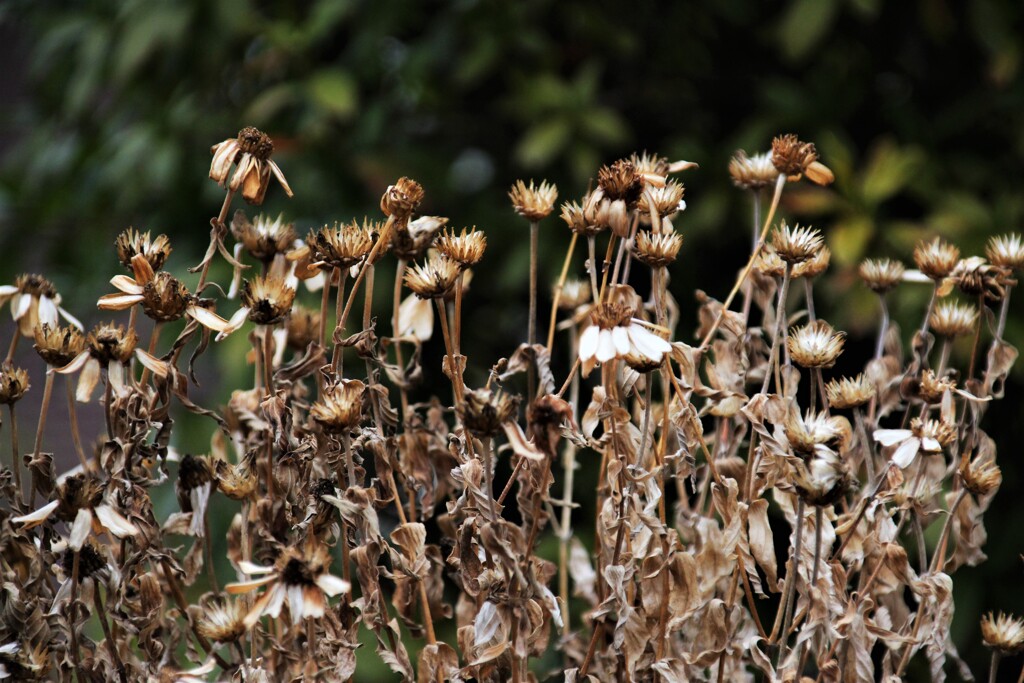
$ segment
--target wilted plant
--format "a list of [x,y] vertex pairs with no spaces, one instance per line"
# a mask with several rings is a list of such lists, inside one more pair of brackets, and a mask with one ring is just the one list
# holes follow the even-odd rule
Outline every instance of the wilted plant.
[[[1003,338],[1010,294],[1024,259],[1020,236],[994,237],[983,260],[938,240],[920,242],[912,271],[893,258],[865,261],[859,274],[881,303],[878,339],[862,355],[871,359],[852,377],[833,370],[858,344],[814,313],[814,281],[829,268],[828,232],[775,219],[788,182],[834,180],[812,144],[781,135],[764,155],[737,154],[728,168],[735,184],[753,197],[754,241],[747,261],[724,303],[700,293],[698,345],[686,344],[667,271],[687,256],[676,225],[685,206],[683,184],[667,176],[695,166],[644,153],[602,167],[589,194],[560,208],[573,236],[552,298],[546,344],[537,341],[539,224],[555,209],[555,185],[517,182],[509,193],[514,211],[530,222],[529,322],[520,344],[492,364],[484,386],[466,386],[463,342],[466,284],[488,245],[482,230],[445,230],[448,218],[416,215],[425,188],[405,177],[383,191],[380,221],[341,222],[300,234],[282,218],[227,216],[235,194],[259,206],[273,179],[291,195],[268,136],[250,127],[214,147],[210,175],[226,192],[194,290],[166,270],[171,242],[130,228],[116,238],[114,257],[132,273],[110,279],[118,292],[98,297],[103,311],[127,311],[127,323],[103,323],[84,336],[76,319],[58,326],[60,295],[41,276],[23,276],[0,294],[15,306],[9,354],[0,371],[0,403],[8,404],[13,461],[2,481],[4,588],[0,612],[0,678],[72,680],[349,680],[355,677],[361,632],[371,633],[382,662],[407,681],[898,680],[919,652],[938,681],[951,661],[964,668],[950,639],[953,572],[984,560],[982,518],[1002,480],[993,439],[980,428],[988,404],[999,397],[1018,351]],[[248,324],[253,381],[217,410],[190,399],[195,357]],[[31,386],[12,358],[22,336],[32,337],[47,370],[32,453],[22,453],[14,417]],[[55,374],[65,374],[79,466],[56,473],[46,421]],[[887,298],[916,282],[931,283],[931,301],[910,341],[889,318]],[[983,619],[980,634],[993,651],[992,668],[1022,650],[1024,630],[1017,619],[1001,614]],[[212,421],[208,453],[178,455],[173,412],[183,408]],[[390,323],[378,324],[371,314],[376,264],[390,252],[397,261]],[[88,402],[101,384],[104,421],[94,450],[81,448],[73,400]],[[438,327],[444,340],[442,367],[452,391],[423,386],[423,345]],[[210,513],[235,508],[222,558],[211,541]],[[595,498],[574,495],[579,456],[598,476]],[[158,520],[153,497],[172,485],[180,511]],[[225,289],[208,279],[218,252],[234,269]],[[578,235],[587,238],[586,274],[573,268]],[[221,591],[212,568],[228,563],[237,577]],[[140,347],[139,309],[152,320],[147,351]],[[953,339],[974,335],[968,356],[954,354]],[[540,550],[547,536],[558,541],[557,562]],[[999,320],[984,353],[985,316]],[[556,356],[572,363],[568,376],[555,378]],[[174,322],[179,334],[169,345],[159,333]],[[348,320],[361,299],[361,322]]]

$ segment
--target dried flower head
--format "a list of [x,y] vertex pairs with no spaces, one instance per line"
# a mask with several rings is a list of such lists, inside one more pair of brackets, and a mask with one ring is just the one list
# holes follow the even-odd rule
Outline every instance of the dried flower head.
[[825,368],[832,367],[843,350],[845,339],[845,333],[837,331],[824,320],[817,320],[793,331],[787,340],[788,346],[793,362],[805,368]]
[[[80,582],[95,576],[107,568],[107,562],[92,543],[85,543],[77,553],[78,557],[78,575]],[[74,570],[76,552],[70,548],[61,555],[60,564],[65,574],[70,577]]]
[[977,310],[973,305],[949,300],[938,302],[930,316],[929,323],[932,330],[937,334],[944,337],[953,338],[973,333],[977,316]]
[[814,506],[823,507],[835,504],[843,497],[852,485],[852,480],[842,460],[834,450],[818,448],[814,454],[805,459],[797,459],[792,462],[794,469],[793,485],[797,493],[804,502]]
[[828,401],[831,407],[838,410],[849,409],[865,405],[875,396],[875,386],[864,373],[860,373],[852,378],[846,377],[831,380],[825,387]]
[[154,274],[153,279],[143,285],[141,303],[144,313],[153,320],[159,322],[172,322],[181,318],[185,313],[191,298],[184,284],[174,276],[164,270]]
[[248,308],[248,319],[257,325],[271,325],[282,321],[289,313],[295,297],[295,290],[288,285],[286,281],[272,274],[256,276],[251,280],[246,280],[241,291],[240,298],[243,305]]
[[486,438],[495,436],[501,431],[504,424],[517,419],[520,397],[502,392],[495,392],[488,389],[476,389],[465,393],[464,400],[458,408],[459,415],[467,429],[470,433],[479,438]]
[[975,458],[974,460],[964,457],[961,461],[959,471],[964,488],[976,496],[981,497],[989,495],[998,489],[1002,481],[1001,469],[990,459]]
[[331,558],[328,548],[321,544],[308,543],[304,548],[288,547],[280,556],[273,567],[265,567],[246,562],[241,566],[244,572],[251,575],[265,575],[260,578],[240,583],[228,584],[224,589],[230,594],[245,593],[265,585],[268,589],[256,600],[244,619],[245,627],[252,628],[264,614],[274,618],[279,617],[282,608],[287,605],[293,624],[299,624],[305,619],[322,618],[326,612],[327,598],[349,592],[351,587],[348,582],[329,573]]
[[219,459],[214,462],[218,489],[230,499],[239,501],[250,499],[255,492],[258,481],[256,469],[248,462],[244,462],[234,465]]
[[150,232],[142,233],[130,227],[116,237],[115,244],[119,260],[125,268],[132,270],[132,260],[134,256],[140,255],[148,261],[152,270],[157,271],[162,268],[172,250],[168,237],[164,234],[158,235],[155,239],[151,239]]
[[631,364],[647,364],[660,365],[666,353],[671,352],[671,345],[664,339],[645,327],[643,323],[633,317],[634,308],[618,303],[604,303],[594,308],[591,314],[592,323],[579,338],[579,353],[584,377],[599,363],[605,363],[616,358],[632,358]]
[[733,183],[738,187],[753,190],[758,190],[775,184],[780,172],[775,167],[772,160],[773,155],[769,152],[748,156],[744,150],[738,150],[730,161],[728,169]]
[[755,268],[757,272],[767,277],[776,278],[783,278],[786,270],[786,265],[782,260],[771,243],[766,243],[759,253],[755,262]]
[[[262,204],[272,175],[276,178],[289,197],[294,195],[278,165],[270,158],[274,148],[273,143],[269,136],[253,127],[242,128],[236,138],[231,138],[211,147],[212,158],[209,175],[214,180],[222,187],[234,192],[240,191],[245,201],[257,205]],[[231,166],[235,165],[235,172],[231,173]]]
[[636,208],[644,189],[644,178],[633,163],[626,159],[619,159],[609,166],[602,166],[598,173],[598,186],[609,199],[625,201],[627,211]]
[[424,196],[424,191],[421,185],[416,181],[406,177],[398,178],[395,184],[388,187],[382,196],[380,204],[380,208],[386,216],[393,217],[399,221],[406,221],[420,204]]
[[913,254],[914,260],[920,271],[933,280],[938,281],[950,275],[960,259],[960,250],[955,246],[936,237],[929,242],[922,241],[917,244]]
[[206,458],[193,455],[187,453],[181,460],[178,471],[177,485],[180,491],[189,492],[211,482],[213,478],[213,474]]
[[955,391],[956,387],[956,382],[952,378],[946,377],[938,377],[933,370],[929,369],[922,373],[918,383],[916,393],[919,398],[925,402],[932,405],[939,404],[942,400],[946,393]]
[[0,404],[8,405],[12,405],[22,398],[30,387],[28,373],[24,370],[9,363],[4,363],[0,368]]
[[683,200],[685,189],[683,185],[675,181],[669,181],[663,186],[648,187],[639,200],[638,208],[641,213],[641,219],[649,220],[649,215],[652,209],[658,215],[663,218],[668,217],[685,209],[686,204]]
[[595,236],[607,226],[596,222],[596,210],[589,210],[589,199],[591,195],[587,195],[581,203],[570,201],[562,204],[560,215],[562,219],[572,231],[584,236]]
[[464,268],[475,265],[482,259],[486,246],[486,236],[482,231],[478,231],[474,228],[469,231],[465,228],[457,235],[452,231],[447,231],[436,241],[436,247],[440,253],[458,263]]
[[575,279],[569,279],[564,282],[558,302],[559,308],[566,310],[573,310],[590,302],[591,298],[590,284],[587,280]]
[[327,432],[339,434],[354,429],[360,425],[363,413],[363,400],[365,392],[365,384],[358,380],[351,380],[343,379],[338,382],[325,387],[321,400],[313,404],[310,409],[310,416]]
[[265,263],[272,260],[276,255],[285,253],[291,248],[297,237],[292,223],[286,223],[280,214],[275,220],[264,214],[259,215],[251,222],[243,211],[239,210],[235,212],[231,225],[231,232],[242,244],[252,257]]
[[513,185],[508,194],[515,212],[532,222],[538,222],[549,215],[552,211],[558,195],[557,186],[544,180],[537,186],[531,178],[528,185],[523,180],[519,180]]
[[438,235],[448,222],[448,218],[435,216],[424,216],[413,221],[399,224],[393,234],[390,247],[397,257],[411,261],[422,257],[434,243]]
[[796,135],[787,134],[776,137],[772,144],[772,163],[779,172],[792,180],[797,180],[802,176],[806,174],[809,180],[819,185],[828,185],[834,181],[834,176],[829,168],[818,161],[818,155],[814,144],[801,141]]
[[43,324],[36,328],[34,348],[43,360],[52,367],[60,368],[71,362],[85,347],[85,339],[81,332],[74,326],[51,326],[47,324]]
[[999,612],[997,617],[990,612],[982,617],[981,624],[982,637],[985,645],[998,651],[1003,654],[1014,654],[1024,648],[1024,621],[1013,616]]
[[986,247],[986,254],[989,260],[993,265],[1013,271],[1018,271],[1024,268],[1024,241],[1019,234],[1011,233],[990,238]]
[[237,641],[244,635],[247,629],[244,620],[246,613],[243,604],[237,600],[226,600],[222,602],[214,602],[205,606],[200,617],[196,622],[196,629],[198,633],[209,640],[219,643],[228,643]]
[[941,419],[937,420],[931,419],[923,420],[919,418],[912,418],[910,425],[910,429],[914,436],[921,440],[921,451],[930,454],[940,453],[941,449],[954,443],[957,437],[957,424]]
[[647,230],[638,230],[635,240],[633,250],[638,260],[653,268],[666,267],[675,261],[682,244],[683,237],[673,229],[664,232],[655,234]]
[[423,264],[414,265],[408,269],[405,275],[405,285],[417,296],[422,299],[428,299],[442,297],[452,288],[461,271],[459,264],[455,261],[437,252],[431,252]]
[[837,453],[843,452],[852,435],[852,430],[847,419],[840,416],[830,416],[824,412],[807,411],[802,417],[797,410],[792,410],[787,415],[782,429],[794,453],[808,458],[824,447]]
[[796,225],[792,227],[784,223],[774,229],[772,236],[772,245],[779,257],[785,262],[791,264],[797,264],[812,259],[823,246],[823,238],[820,231],[808,226],[803,227]]
[[287,345],[294,350],[303,351],[314,341],[318,338],[321,319],[321,315],[319,310],[305,308],[300,305],[294,305],[286,321],[287,337]]
[[888,258],[881,259],[867,259],[861,263],[858,270],[859,274],[869,289],[879,294],[884,294],[898,285],[903,276],[905,269],[902,263]]
[[813,279],[824,273],[829,268],[831,257],[831,251],[827,246],[823,245],[812,258],[795,265],[792,272],[793,278],[806,278]]
[[315,260],[324,263],[333,268],[346,269],[358,263],[369,253],[373,246],[373,239],[369,230],[355,221],[348,224],[335,223],[333,227],[325,226],[315,231],[311,231],[307,237],[306,242],[310,249]]
[[1005,286],[1006,270],[989,264],[982,257],[972,257],[959,261],[949,277],[949,281],[956,285],[963,293],[974,299],[983,296],[990,301],[1000,301],[1005,294]]
[[57,326],[60,317],[81,330],[83,325],[73,316],[60,306],[61,298],[52,283],[44,277],[34,274],[22,274],[16,278],[14,285],[0,285],[0,305],[10,300],[10,308],[13,320],[18,324],[19,333],[26,337],[33,337],[36,329],[40,324],[47,324],[52,327]]
[[88,335],[86,339],[91,355],[103,365],[113,362],[127,363],[133,354],[137,345],[138,338],[134,330],[126,330],[123,326],[112,323],[97,324]]

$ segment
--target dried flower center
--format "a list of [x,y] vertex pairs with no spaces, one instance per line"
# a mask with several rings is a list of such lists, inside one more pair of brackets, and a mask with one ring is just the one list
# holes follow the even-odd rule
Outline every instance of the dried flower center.
[[282,570],[280,575],[283,582],[288,585],[307,586],[314,585],[314,578],[312,572],[305,562],[297,558],[292,558],[286,564]]
[[258,159],[264,161],[270,158],[274,148],[271,138],[261,131],[254,127],[246,127],[241,130],[238,135],[238,139],[239,147],[242,152],[251,154]]

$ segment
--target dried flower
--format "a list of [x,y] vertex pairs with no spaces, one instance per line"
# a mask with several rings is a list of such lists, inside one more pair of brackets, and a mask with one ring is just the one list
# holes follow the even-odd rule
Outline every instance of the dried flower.
[[850,487],[852,482],[848,472],[839,456],[832,449],[820,448],[806,459],[797,458],[792,463],[794,467],[793,483],[798,495],[808,504],[820,507],[832,505],[842,498]]
[[675,181],[669,181],[662,187],[648,187],[642,195],[637,207],[641,214],[641,219],[649,222],[649,215],[652,208],[656,214],[664,219],[686,209],[686,204],[683,198],[685,189],[683,185]]
[[956,425],[945,420],[923,420],[915,417],[911,422],[910,429],[878,429],[874,431],[873,438],[884,446],[898,446],[891,456],[891,462],[903,470],[914,461],[918,452],[932,455],[941,453],[943,448],[953,443],[958,435]]
[[792,278],[807,278],[812,279],[819,276],[827,270],[830,264],[831,256],[831,251],[827,246],[823,245],[812,258],[797,264],[793,267]]
[[9,300],[13,320],[17,323],[21,336],[34,337],[35,329],[43,324],[56,327],[61,317],[79,330],[83,329],[81,322],[61,307],[61,298],[52,284],[41,276],[33,274],[24,274],[17,277],[14,285],[0,285],[0,306]]
[[949,277],[950,281],[969,297],[976,298],[983,296],[990,301],[1000,301],[1005,294],[1005,269],[990,265],[982,257],[970,257],[970,258],[959,261]]
[[1014,654],[1024,648],[1024,621],[1000,611],[997,617],[990,612],[982,617],[981,624],[982,637],[986,646],[997,650],[1003,654]]
[[946,377],[938,377],[933,370],[929,369],[923,372],[918,383],[916,392],[918,397],[926,403],[935,405],[940,403],[946,394],[956,390],[956,382],[952,378]]
[[343,225],[335,223],[333,228],[326,225],[316,231],[310,231],[306,241],[315,260],[334,268],[346,269],[360,262],[370,251],[373,245],[373,238],[367,226],[353,222]]
[[638,260],[653,268],[666,267],[675,261],[682,244],[683,239],[681,235],[674,230],[655,234],[645,230],[639,230],[636,236],[633,250]]
[[399,224],[393,234],[390,248],[397,257],[410,261],[420,258],[434,243],[439,233],[448,222],[448,218],[435,216],[424,216],[410,222]]
[[464,268],[471,267],[481,260],[486,247],[486,237],[482,231],[477,231],[475,227],[468,232],[465,227],[458,236],[452,231],[447,231],[437,240],[436,247],[440,253],[458,263]]
[[913,256],[916,264],[922,273],[931,279],[937,281],[949,276],[960,260],[960,252],[957,247],[936,237],[930,242],[920,241],[915,248]]
[[[241,293],[242,310],[247,310],[246,315],[251,322],[260,325],[271,325],[281,322],[289,313],[295,297],[295,290],[282,279],[272,275],[254,277],[244,283]],[[232,323],[241,314],[237,313],[232,318]]]
[[43,324],[36,328],[34,347],[39,355],[48,365],[59,368],[68,364],[85,349],[85,340],[79,329],[73,326],[51,326],[47,324]]
[[823,246],[823,239],[820,231],[809,227],[802,227],[798,225],[791,227],[784,223],[773,230],[772,239],[772,245],[779,257],[785,262],[791,264],[797,264],[812,259]]
[[252,575],[265,575],[261,578],[227,585],[224,589],[231,594],[245,593],[265,585],[268,589],[253,605],[244,619],[245,628],[252,628],[264,614],[274,618],[280,617],[281,608],[287,605],[293,624],[299,624],[305,619],[315,619],[324,617],[328,598],[351,591],[350,583],[327,572],[332,558],[326,546],[320,545],[308,546],[304,549],[288,548],[282,553],[273,567],[266,567],[246,562],[239,564],[244,573]]
[[417,296],[422,299],[440,298],[452,288],[461,270],[457,262],[437,252],[430,252],[425,263],[414,265],[408,269],[405,275],[405,285]]
[[588,375],[597,363],[605,363],[613,359],[632,356],[636,359],[644,359],[651,363],[660,364],[665,354],[671,352],[671,346],[666,340],[647,329],[642,322],[634,318],[632,309],[618,304],[601,304],[591,313],[592,323],[581,335],[579,343],[579,355],[584,376]]
[[644,178],[630,160],[621,159],[608,166],[602,166],[598,173],[598,185],[606,197],[612,200],[622,200],[625,204],[628,211],[636,208],[644,189]]
[[103,501],[105,489],[103,485],[93,477],[79,474],[66,477],[56,490],[56,499],[36,511],[10,519],[11,523],[22,525],[27,530],[44,523],[54,512],[58,518],[72,524],[68,544],[74,551],[82,549],[91,531],[99,532],[105,529],[118,538],[123,538],[138,534],[138,528],[123,516],[111,505]]
[[756,191],[775,184],[780,172],[775,167],[772,160],[772,153],[768,152],[748,156],[744,150],[738,150],[730,161],[728,170],[735,186]]
[[137,255],[141,255],[149,264],[153,271],[158,271],[163,267],[172,249],[168,238],[165,234],[158,235],[155,239],[151,239],[150,232],[141,233],[130,226],[116,238],[115,245],[119,260],[125,268],[132,270],[132,259]]
[[591,298],[590,284],[587,280],[573,279],[569,279],[564,282],[559,299],[559,308],[567,310],[573,310],[590,302]]
[[382,196],[380,204],[380,208],[386,216],[393,217],[399,221],[407,221],[423,199],[424,193],[422,186],[416,181],[406,177],[401,177],[395,184],[388,187]]
[[783,431],[794,453],[804,457],[810,457],[824,449],[838,453],[844,451],[853,433],[847,419],[839,416],[829,416],[826,412],[817,413],[811,410],[802,416],[797,410],[790,410],[782,427]]
[[288,347],[297,351],[303,351],[318,338],[321,316],[320,311],[306,308],[296,304],[292,308],[286,322],[287,338]]
[[501,431],[504,424],[516,419],[520,400],[518,396],[510,395],[504,392],[493,392],[489,389],[478,389],[465,392],[464,400],[458,408],[460,417],[470,433],[479,438],[487,438],[495,436]]
[[[78,576],[80,581],[92,578],[107,568],[107,562],[92,543],[85,543],[78,552]],[[74,569],[75,550],[70,548],[61,555],[60,562],[61,567],[67,576],[71,576]]]
[[1019,234],[1010,234],[991,237],[986,245],[986,254],[989,260],[993,265],[1013,271],[1018,271],[1024,268],[1024,241]]
[[862,262],[858,270],[859,274],[869,289],[879,294],[884,294],[899,284],[905,271],[903,263],[886,258],[881,259],[869,259]]
[[798,180],[802,175],[806,174],[809,180],[819,185],[828,185],[834,181],[834,176],[830,169],[819,162],[817,152],[814,144],[801,141],[796,135],[787,134],[774,138],[772,145],[772,163],[779,172],[792,180]]
[[0,404],[8,405],[12,405],[21,399],[30,387],[28,373],[24,370],[9,363],[4,363],[0,368]]
[[523,180],[519,180],[513,185],[508,194],[516,213],[532,222],[537,222],[550,215],[558,195],[557,186],[544,180],[537,186],[531,178],[528,185]]
[[199,634],[212,641],[219,643],[227,643],[239,640],[245,633],[247,629],[244,619],[246,614],[244,607],[240,601],[234,600],[226,600],[222,602],[214,602],[208,605],[203,609],[201,617],[196,621],[196,629]]
[[977,458],[972,461],[965,456],[961,461],[959,471],[964,487],[975,496],[981,497],[989,495],[999,488],[1002,481],[1001,470],[992,460]]
[[833,327],[823,320],[816,320],[792,332],[787,340],[788,346],[793,362],[805,368],[825,368],[832,367],[843,350],[845,339],[845,333],[836,331]]
[[574,232],[587,237],[596,235],[608,227],[607,223],[599,220],[598,213],[598,205],[600,201],[600,192],[595,192],[587,195],[581,203],[573,202],[564,202],[561,208],[561,217],[570,229]]
[[239,210],[235,212],[231,225],[232,234],[238,239],[253,258],[266,263],[272,260],[276,255],[285,253],[290,249],[297,238],[293,225],[284,221],[280,214],[275,220],[263,214],[258,215],[254,221],[250,221],[243,211]]
[[365,384],[358,380],[351,380],[344,379],[325,387],[321,400],[313,404],[310,409],[310,416],[328,432],[338,434],[357,428],[362,419],[362,409]]
[[864,373],[860,373],[855,377],[851,378],[847,377],[830,381],[825,388],[829,404],[832,408],[841,410],[854,408],[867,404],[875,395],[875,386]]
[[938,335],[949,338],[967,335],[973,332],[977,315],[977,311],[975,307],[969,304],[946,300],[938,303],[930,315],[929,322],[930,327]]
[[[288,196],[292,197],[293,193],[278,165],[270,158],[274,148],[272,140],[264,133],[253,127],[242,128],[236,138],[231,138],[211,147],[212,158],[209,177],[222,187],[234,192],[241,190],[242,196],[247,202],[257,205],[262,204],[272,175],[277,179]],[[235,165],[235,172],[231,173],[231,166]]]

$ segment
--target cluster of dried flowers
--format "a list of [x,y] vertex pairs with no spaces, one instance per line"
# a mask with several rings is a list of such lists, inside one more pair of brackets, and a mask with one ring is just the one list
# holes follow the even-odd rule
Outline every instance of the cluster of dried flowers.
[[[545,343],[538,341],[537,226],[554,211],[556,187],[519,182],[509,192],[514,209],[531,224],[530,322],[525,341],[492,366],[485,386],[466,386],[462,337],[463,295],[487,242],[479,230],[446,230],[447,218],[416,215],[425,191],[404,177],[381,197],[382,219],[321,227],[302,238],[282,219],[228,215],[235,194],[258,206],[273,178],[290,194],[267,135],[249,127],[214,148],[210,176],[227,191],[193,290],[166,270],[169,240],[129,229],[115,240],[122,267],[98,308],[126,312],[127,323],[102,323],[85,335],[45,278],[29,274],[0,290],[16,320],[6,364],[0,370],[0,402],[8,406],[13,459],[3,478],[0,679],[342,681],[354,678],[361,631],[373,636],[378,657],[405,680],[622,680],[626,681],[899,680],[918,655],[938,681],[960,661],[950,639],[952,571],[984,559],[982,517],[1001,481],[993,440],[979,426],[1018,353],[1003,337],[1013,277],[1024,265],[1024,244],[1017,235],[992,239],[985,258],[966,258],[940,239],[918,245],[913,271],[890,259],[865,261],[859,272],[880,303],[878,341],[859,375],[834,375],[846,336],[814,313],[814,282],[829,266],[829,252],[819,231],[774,221],[787,182],[833,180],[812,145],[789,135],[777,138],[768,154],[735,156],[729,168],[736,185],[753,195],[754,229],[751,256],[724,303],[699,293],[700,344],[678,341],[679,310],[667,274],[683,243],[672,223],[685,207],[683,185],[668,177],[694,165],[643,154],[601,168],[593,191],[560,209],[573,237],[553,297]],[[245,329],[252,344],[253,386],[237,389],[221,410],[191,400],[195,358],[217,340]],[[27,373],[10,363],[20,338],[29,338],[48,367],[32,452],[20,448],[14,412],[29,390]],[[46,420],[57,375],[65,375],[78,467],[58,474],[46,445]],[[931,300],[906,354],[886,306],[893,289],[930,285]],[[228,498],[237,510],[227,535],[227,557],[238,580],[218,586],[208,521]],[[178,455],[172,413],[184,408],[212,421],[208,453]],[[981,623],[994,663],[1024,647],[1024,623],[1002,614]],[[419,404],[423,344],[438,327],[444,342],[441,369],[452,385]],[[391,319],[379,322],[370,312],[376,265],[390,253],[398,262]],[[88,403],[99,388],[105,420],[95,449],[83,448],[71,396]],[[579,458],[599,474],[595,506],[577,510],[573,488]],[[154,494],[172,484],[181,510],[162,520],[154,514]],[[209,266],[219,252],[235,273],[224,290],[209,280]],[[570,280],[578,237],[586,238],[588,278]],[[551,354],[569,357],[573,371],[556,382]],[[537,553],[545,537],[558,543],[554,561]],[[147,351],[138,345],[141,326],[152,329]]]

